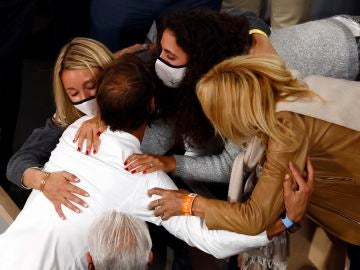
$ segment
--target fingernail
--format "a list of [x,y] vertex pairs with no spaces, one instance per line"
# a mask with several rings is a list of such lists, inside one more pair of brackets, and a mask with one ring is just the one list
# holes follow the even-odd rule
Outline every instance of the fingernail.
[[125,160],[124,165],[127,165],[127,161],[126,162]]
[[64,216],[60,216],[61,219],[64,220],[65,220],[65,217]]
[[85,203],[82,205],[87,208],[89,206]]
[[85,154],[88,155],[89,155],[89,151],[87,149]]
[[76,182],[80,182],[80,179],[79,178],[75,178],[74,181]]
[[77,141],[74,139],[73,142],[74,143]]
[[131,172],[132,174],[136,173],[136,170],[132,170]]
[[98,136],[102,135],[101,134],[101,132],[99,131],[95,134]]
[[143,174],[146,174],[148,172],[145,170],[144,169]]
[[77,149],[77,151],[80,151],[81,150],[79,146]]
[[83,194],[87,197],[89,197],[89,194],[87,193]]
[[80,210],[78,209],[74,210],[78,213],[80,213]]
[[129,171],[129,168],[126,167],[125,170]]
[[93,150],[93,154],[96,154],[98,152],[95,150]]

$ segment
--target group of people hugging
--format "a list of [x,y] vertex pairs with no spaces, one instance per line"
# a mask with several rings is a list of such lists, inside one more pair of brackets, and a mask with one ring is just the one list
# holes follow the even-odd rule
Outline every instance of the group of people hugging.
[[[53,93],[56,110],[43,127],[35,130],[20,149],[9,161],[7,175],[10,181],[25,189],[33,189],[17,220],[0,237],[0,269],[85,269],[90,265],[96,269],[117,269],[115,265],[122,265],[120,269],[146,269],[150,250],[146,249],[145,259],[140,259],[136,249],[121,256],[114,250],[87,255],[93,234],[88,231],[97,218],[110,211],[122,212],[163,227],[177,238],[218,258],[225,258],[251,249],[274,244],[284,231],[295,232],[305,214],[330,234],[350,244],[360,245],[360,172],[360,125],[356,117],[360,114],[359,47],[360,26],[356,17],[340,16],[310,22],[271,32],[270,28],[253,16],[234,11],[230,14],[201,10],[174,12],[163,17],[157,24],[157,38],[150,44],[135,46],[113,53],[98,41],[87,38],[74,38],[62,48],[55,63],[53,75]],[[134,264],[116,264],[132,256]],[[222,187],[226,187],[228,194],[221,194]],[[131,247],[132,243],[118,244]]]

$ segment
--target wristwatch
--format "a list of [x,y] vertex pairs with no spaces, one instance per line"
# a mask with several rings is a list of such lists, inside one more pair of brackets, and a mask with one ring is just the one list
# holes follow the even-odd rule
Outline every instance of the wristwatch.
[[283,224],[286,228],[286,229],[289,233],[293,233],[297,231],[297,230],[301,228],[301,225],[298,223],[293,222],[291,219],[289,219],[286,213],[287,212],[283,212],[283,214],[281,216],[281,220]]

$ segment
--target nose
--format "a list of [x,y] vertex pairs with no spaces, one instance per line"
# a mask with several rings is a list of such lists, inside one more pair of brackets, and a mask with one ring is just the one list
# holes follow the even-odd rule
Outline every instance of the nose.
[[81,101],[87,98],[86,93],[85,95],[84,91],[80,91],[79,94],[79,100]]
[[89,91],[88,89],[81,89],[79,92],[79,97],[81,101],[89,98],[94,96],[94,95],[93,91]]

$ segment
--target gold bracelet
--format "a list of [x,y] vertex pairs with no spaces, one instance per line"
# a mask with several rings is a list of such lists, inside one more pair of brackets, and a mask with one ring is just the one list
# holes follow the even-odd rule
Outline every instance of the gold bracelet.
[[41,181],[39,188],[40,192],[43,192],[45,185],[48,179],[51,174],[52,173],[42,171],[44,174],[44,176]]
[[251,29],[249,32],[250,36],[252,34],[260,34],[265,36],[268,37],[268,35],[263,31],[259,29]]

